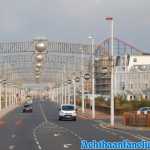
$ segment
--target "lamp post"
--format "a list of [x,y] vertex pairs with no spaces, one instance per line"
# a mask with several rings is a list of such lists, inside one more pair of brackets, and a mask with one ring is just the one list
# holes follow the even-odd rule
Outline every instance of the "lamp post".
[[109,21],[110,21],[111,25],[111,55],[112,59],[111,70],[111,108],[110,106],[111,111],[110,109],[111,113],[110,122],[112,127],[114,127],[114,90],[113,92],[114,84],[114,68],[113,57],[114,45],[113,41],[114,37],[114,22],[112,17],[107,17],[106,20]]
[[64,81],[64,72],[62,72],[62,97],[61,104],[65,103],[64,102],[63,98],[64,100],[64,86],[63,81],[64,83],[63,79]]
[[95,119],[95,52],[94,48],[95,50],[94,44],[95,46],[95,38],[92,36],[87,37],[92,40],[91,41],[92,43],[91,42],[92,46],[92,118]]
[[70,95],[71,96],[70,84],[73,82],[70,80],[67,81],[68,85],[68,102],[70,105],[71,99]]
[[2,85],[0,81],[0,111],[2,108],[2,104],[1,106],[2,100],[1,96],[2,94]]
[[73,80],[74,88],[74,104],[76,107],[76,83],[77,83],[81,80],[79,79],[81,78],[77,77]]
[[73,86],[74,92],[73,96],[74,94],[73,103],[75,106],[76,104],[76,82],[74,78],[73,82]]
[[65,105],[67,102],[66,103],[67,98],[67,89],[66,88],[67,84],[68,83],[64,82],[64,86],[65,90],[64,94],[65,100]]
[[81,87],[82,99],[81,103],[82,101],[82,113],[86,112],[85,111],[85,107],[84,98],[84,61],[83,52],[83,48],[80,48],[81,52],[82,52],[81,59]]

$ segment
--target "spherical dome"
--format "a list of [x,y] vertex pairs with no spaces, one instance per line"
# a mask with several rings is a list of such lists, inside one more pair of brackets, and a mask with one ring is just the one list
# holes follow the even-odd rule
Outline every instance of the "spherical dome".
[[39,71],[34,73],[37,75],[40,75],[42,73]]
[[41,69],[36,67],[35,70],[37,72],[41,71],[39,70]]
[[39,68],[43,65],[41,63],[37,63],[36,66],[37,67]]
[[38,75],[36,75],[36,79],[40,78],[40,76]]
[[44,52],[42,51],[46,50],[46,44],[44,42],[40,42],[35,45],[35,49],[39,52]]
[[38,54],[36,57],[37,62],[38,61],[42,61],[43,59],[43,55],[42,54]]

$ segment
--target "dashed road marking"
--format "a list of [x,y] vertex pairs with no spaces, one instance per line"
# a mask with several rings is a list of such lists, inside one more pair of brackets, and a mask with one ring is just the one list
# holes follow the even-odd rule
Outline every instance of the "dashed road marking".
[[38,149],[41,150],[43,148],[39,145],[38,144]]
[[[44,120],[45,121],[41,123],[36,127],[35,128],[33,131],[33,134],[34,140],[39,150],[43,149],[42,148],[39,141],[38,142],[38,138],[36,134],[37,130],[39,130],[41,128],[46,128],[50,131],[52,130],[54,133],[53,129],[54,129],[58,130],[52,135],[56,137],[57,137],[61,135],[61,133],[66,132],[68,132],[79,139],[80,140],[84,138],[82,138],[77,134],[73,132],[73,131],[58,125],[52,122],[49,122],[46,116],[46,114],[45,114],[41,104],[40,105],[40,109]],[[64,148],[66,148],[66,149],[71,147],[73,145],[71,144],[64,144]]]
[[9,150],[13,150],[15,147],[15,145],[10,145],[9,148]]
[[37,142],[36,140],[36,144],[39,145],[40,145],[38,140]]
[[55,137],[60,136],[60,133],[55,133],[54,135]]
[[13,134],[12,133],[11,138],[15,138],[16,136],[17,135]]
[[64,146],[62,147],[66,148],[66,149],[71,147],[73,145],[71,144],[64,144]]
[[40,103],[40,108],[42,115],[44,119],[44,124],[43,125],[48,122],[48,120],[45,114],[41,105]]

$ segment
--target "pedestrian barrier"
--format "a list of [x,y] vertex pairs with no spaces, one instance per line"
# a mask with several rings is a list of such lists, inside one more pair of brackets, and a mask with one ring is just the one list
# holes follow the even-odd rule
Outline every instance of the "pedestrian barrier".
[[123,121],[125,125],[130,126],[138,126],[142,127],[142,126],[146,127],[150,127],[150,113],[145,114],[143,113],[137,114],[137,112],[125,112],[123,115]]

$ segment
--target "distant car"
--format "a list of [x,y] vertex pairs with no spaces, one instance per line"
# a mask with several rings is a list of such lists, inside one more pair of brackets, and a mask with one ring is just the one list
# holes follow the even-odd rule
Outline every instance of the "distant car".
[[32,104],[25,103],[23,107],[23,113],[26,112],[33,112]]
[[137,114],[145,113],[144,114],[150,113],[150,107],[142,107],[138,109]]
[[58,119],[61,120],[65,119],[66,120],[72,120],[76,121],[77,116],[76,107],[75,105],[69,104],[62,104],[59,109],[59,114]]

